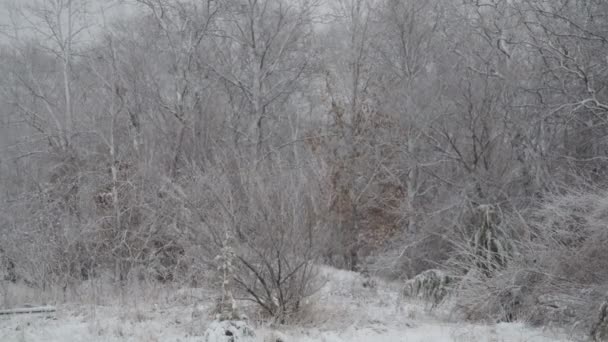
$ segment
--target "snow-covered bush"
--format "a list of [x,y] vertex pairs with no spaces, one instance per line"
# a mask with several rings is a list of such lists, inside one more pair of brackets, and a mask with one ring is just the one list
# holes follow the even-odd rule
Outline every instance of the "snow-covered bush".
[[501,230],[499,213],[496,207],[487,205],[483,205],[476,208],[474,212],[476,224],[474,228],[474,234],[470,242],[475,260],[475,266],[487,274],[491,274],[495,270],[505,266],[509,257],[510,250],[509,245],[510,242],[505,234]]
[[[527,225],[529,236],[521,242],[522,268],[542,275],[542,281],[529,285],[536,300],[548,295],[559,300],[559,307],[567,307],[571,314],[570,321],[577,322],[585,329],[589,329],[600,304],[604,301],[607,290],[608,276],[608,229],[608,193],[604,192],[575,192],[549,197],[540,208],[528,214]],[[538,322],[547,323],[546,319]]]
[[461,233],[452,242],[455,247],[455,252],[450,262],[458,272],[467,273],[472,270],[482,272],[485,276],[490,277],[497,271],[504,268],[507,264],[513,251],[511,237],[511,233],[507,231],[508,225],[504,219],[501,211],[499,207],[492,205],[480,205],[471,209],[466,212],[458,230]]
[[[322,207],[317,204],[323,201],[320,184],[316,181],[314,171],[301,169],[291,170],[279,160],[274,159],[257,168],[236,164],[229,170],[218,169],[196,174],[190,193],[185,194],[190,200],[192,209],[205,214],[199,243],[206,246],[214,260],[207,260],[217,267],[217,279],[221,279],[222,288],[227,280],[235,294],[257,304],[264,314],[282,321],[300,309],[302,300],[314,293],[317,289],[315,262],[320,254],[322,236],[328,230],[320,220]],[[226,245],[226,233],[230,236],[230,243]]]
[[15,271],[15,265],[13,261],[6,256],[0,246],[0,282],[5,281],[16,282],[17,278]]
[[514,251],[512,238],[513,233],[506,219],[498,206],[490,205],[480,205],[468,210],[460,224],[462,228],[460,236],[454,240],[455,252],[448,263],[449,267],[461,280],[456,288],[457,294],[455,304],[455,309],[464,314],[467,319],[477,320],[511,321],[516,318],[521,301],[521,289],[518,284],[503,284],[505,275],[512,270],[506,271],[513,259]]
[[498,322],[518,320],[524,318],[523,311],[525,307],[525,302],[529,299],[527,296],[527,288],[522,284],[512,279],[516,276],[510,272],[516,268],[512,268],[504,269],[490,277],[479,270],[472,269],[463,277],[456,288],[456,297],[453,309],[465,318],[469,320]]
[[[496,320],[500,321],[523,320],[540,325],[552,324],[562,326],[574,325],[589,332],[596,323],[596,313],[606,294],[608,278],[608,230],[608,194],[604,192],[594,193],[581,193],[562,194],[546,198],[543,204],[538,207],[504,216],[501,225],[509,228],[509,245],[514,246],[504,262],[497,258],[491,265],[501,266],[488,273],[488,268],[479,268],[466,272],[458,286],[455,309],[473,320]],[[465,268],[461,262],[460,269]]]
[[600,305],[600,307],[596,321],[593,326],[591,330],[591,337],[594,342],[599,342],[608,341],[608,298]]
[[220,279],[220,296],[218,297],[215,310],[217,314],[217,319],[221,321],[226,320],[232,320],[239,319],[239,313],[233,293],[233,288],[232,279],[234,278],[235,270],[234,263],[236,256],[232,247],[233,241],[229,231],[226,231],[224,240],[220,255],[215,258],[218,264],[217,269]]
[[443,301],[450,291],[450,289],[454,282],[454,278],[445,272],[437,269],[430,269],[419,274],[406,282],[403,291],[403,295],[409,297],[416,297],[430,302],[434,308]]
[[255,332],[246,322],[240,321],[213,321],[206,330],[204,338],[204,342],[251,342],[255,341]]
[[270,183],[256,180],[250,186],[248,196],[251,200],[242,220],[249,225],[240,231],[240,240],[237,235],[237,241],[234,283],[239,290],[256,303],[265,313],[282,321],[300,309],[302,300],[317,291],[315,262],[319,254],[319,235],[326,231],[314,214],[316,198],[311,185],[303,179],[291,176],[283,177],[276,175]]

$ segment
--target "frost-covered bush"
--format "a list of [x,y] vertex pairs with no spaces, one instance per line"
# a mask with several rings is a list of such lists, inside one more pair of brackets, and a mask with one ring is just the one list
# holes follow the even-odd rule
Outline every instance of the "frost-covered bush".
[[430,269],[419,274],[406,282],[403,291],[403,295],[407,297],[414,297],[429,301],[432,305],[434,307],[438,305],[443,301],[450,291],[450,289],[454,282],[454,278],[445,272],[437,269]]
[[220,249],[220,253],[216,258],[218,272],[220,280],[220,294],[217,299],[215,311],[217,315],[217,319],[221,321],[226,320],[235,320],[240,318],[236,302],[233,293],[233,285],[232,280],[235,275],[235,268],[234,264],[236,256],[232,246],[233,242],[229,231],[226,231],[222,248]]
[[593,326],[591,330],[591,337],[595,342],[599,342],[608,341],[608,299],[603,301],[600,307],[596,321]]
[[549,295],[560,300],[560,306],[568,306],[572,314],[571,321],[577,323],[588,332],[600,304],[604,301],[607,290],[608,276],[608,225],[608,192],[582,192],[558,195],[548,198],[542,206],[528,214],[527,225],[529,232],[529,237],[522,241],[522,266],[539,274],[544,274],[543,280],[532,286],[535,298]]
[[505,321],[509,322],[526,318],[526,303],[531,299],[528,295],[528,290],[525,285],[526,281],[520,282],[513,279],[517,278],[515,267],[509,267],[498,272],[489,277],[481,271],[473,269],[468,272],[461,280],[456,288],[456,293],[453,310],[469,320],[499,322]]
[[469,210],[461,223],[462,227],[460,237],[454,241],[455,253],[449,261],[449,267],[455,274],[459,274],[461,280],[456,288],[455,309],[464,314],[466,318],[476,320],[512,321],[516,317],[521,301],[521,290],[517,285],[512,283],[507,286],[503,286],[503,276],[513,259],[515,253],[513,245],[513,233],[509,224],[499,207],[492,205],[480,205]]
[[240,321],[213,321],[206,330],[204,338],[204,342],[251,342],[255,341],[255,332],[246,322]]
[[[488,267],[466,272],[458,287],[455,308],[472,320],[521,320],[540,325],[575,326],[589,333],[594,325],[598,308],[605,298],[608,280],[608,206],[608,192],[589,193],[562,194],[548,197],[537,207],[503,216],[500,226],[508,228],[509,245],[506,262],[501,264],[497,258],[491,265],[501,266],[487,274]],[[464,269],[461,262],[458,269]]]
[[457,253],[454,261],[458,264],[462,271],[467,272],[471,270],[479,271],[489,277],[496,271],[505,267],[512,253],[511,238],[509,232],[505,231],[506,223],[503,219],[501,211],[497,206],[489,205],[481,205],[472,209],[468,215],[468,219],[463,222],[464,227],[462,236],[456,241]]
[[[291,170],[276,159],[256,168],[241,166],[235,166],[229,170],[210,170],[203,174],[199,174],[188,196],[195,199],[192,207],[205,214],[201,240],[214,255],[220,257],[208,262],[215,264],[217,277],[224,288],[227,281],[235,295],[255,303],[264,314],[282,322],[301,308],[302,301],[317,291],[317,272],[315,263],[321,251],[322,237],[327,230],[320,219],[322,207],[317,204],[322,200],[320,184],[316,182],[314,174],[301,169]],[[225,233],[230,236],[230,244],[226,244]]]

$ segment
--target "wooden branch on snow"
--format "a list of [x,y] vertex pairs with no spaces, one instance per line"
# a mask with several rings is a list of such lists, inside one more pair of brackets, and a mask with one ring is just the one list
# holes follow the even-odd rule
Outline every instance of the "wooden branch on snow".
[[0,316],[5,315],[24,314],[45,313],[49,313],[54,312],[56,311],[55,307],[51,306],[43,306],[39,307],[32,307],[18,308],[12,309],[0,310]]

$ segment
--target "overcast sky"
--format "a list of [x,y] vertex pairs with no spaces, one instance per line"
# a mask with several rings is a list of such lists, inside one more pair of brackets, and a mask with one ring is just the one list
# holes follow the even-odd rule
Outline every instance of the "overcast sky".
[[[79,36],[79,40],[87,39],[87,36],[94,35],[96,30],[93,27],[102,25],[104,18],[107,22],[117,18],[133,15],[138,10],[143,10],[141,6],[136,5],[134,0],[72,0],[76,2],[86,1],[88,11],[91,12],[87,19],[87,25],[91,25],[90,32]],[[22,8],[34,4],[42,6],[52,0],[0,0],[0,33],[5,33],[0,36],[0,42],[6,42],[8,39],[5,32],[14,32],[11,28],[15,26],[26,25],[27,22],[19,12],[18,8]],[[334,0],[321,0],[318,14],[328,13],[331,6],[327,6]],[[323,30],[324,24],[317,24],[317,30]],[[23,32],[19,33],[23,36]]]
[[[87,19],[87,24],[100,25],[103,23],[103,19],[110,20],[123,16],[131,15],[136,9],[132,2],[121,0],[87,0],[88,4],[87,8],[91,13]],[[18,8],[23,8],[32,4],[44,4],[47,0],[0,0],[0,29],[11,32],[14,25],[21,26],[27,24],[20,12]],[[6,36],[3,36],[1,40],[6,41]]]

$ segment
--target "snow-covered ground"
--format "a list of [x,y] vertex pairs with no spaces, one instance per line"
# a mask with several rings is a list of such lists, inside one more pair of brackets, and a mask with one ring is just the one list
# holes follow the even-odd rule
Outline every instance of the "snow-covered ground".
[[[262,342],[364,342],[456,342],[460,341],[535,342],[574,341],[567,336],[552,332],[530,328],[521,323],[507,323],[492,325],[477,325],[452,322],[440,312],[429,313],[422,303],[409,302],[399,298],[397,284],[379,282],[375,288],[364,287],[362,277],[355,273],[324,268],[327,283],[295,323],[285,326],[275,326],[259,323],[252,312],[250,319],[256,330],[256,340]],[[199,295],[189,297],[187,290],[168,297],[160,303],[140,301],[107,306],[76,304],[59,306],[55,314],[0,316],[0,341],[38,341],[63,342],[128,341],[173,342],[204,341],[204,333],[211,320],[209,313],[210,301]],[[196,305],[186,297],[199,299]]]

